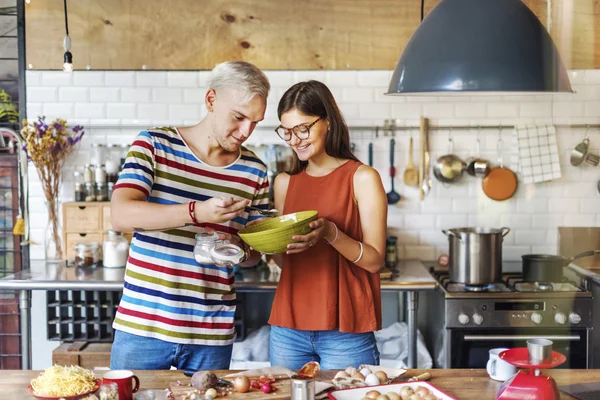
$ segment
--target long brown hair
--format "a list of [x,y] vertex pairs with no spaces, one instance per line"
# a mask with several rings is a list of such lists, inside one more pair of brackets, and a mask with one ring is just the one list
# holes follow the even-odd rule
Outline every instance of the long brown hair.
[[[326,85],[318,81],[312,80],[304,82],[299,82],[288,89],[283,95],[278,106],[278,116],[281,121],[281,115],[295,108],[301,113],[308,116],[315,116],[329,121],[329,129],[325,139],[325,149],[327,154],[333,157],[352,160],[359,161],[351,152],[349,130],[343,117],[331,92]],[[308,161],[300,161],[294,152],[290,174],[296,174],[304,170],[307,167]]]

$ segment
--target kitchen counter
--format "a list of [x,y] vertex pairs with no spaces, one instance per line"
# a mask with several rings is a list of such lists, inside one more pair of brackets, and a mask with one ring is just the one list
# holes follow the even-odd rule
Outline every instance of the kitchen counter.
[[[475,400],[494,399],[502,383],[490,379],[485,370],[481,369],[435,369],[429,371],[432,375],[430,383],[449,395],[461,400]],[[27,394],[26,389],[31,379],[39,375],[43,371],[5,370],[0,375],[0,386],[2,390],[2,400],[20,400],[32,398]],[[156,389],[162,391],[169,386],[170,382],[180,381],[187,384],[191,379],[183,375],[182,371],[173,370],[169,371],[134,371],[139,378],[141,390],[148,389]],[[600,382],[600,370],[546,370],[545,372],[555,379],[557,386],[572,384]],[[334,376],[337,371],[322,371],[319,376],[319,380],[326,381]],[[409,370],[406,376],[413,376],[423,372],[423,370]],[[575,398],[561,392],[561,399],[573,399]],[[214,371],[219,375],[226,375],[231,371]]]
[[589,279],[600,285],[600,264],[593,262],[585,262],[582,260],[576,260],[569,264],[568,268],[584,278]]
[[[24,369],[29,369],[31,365],[30,319],[31,297],[31,290],[78,290],[121,291],[123,287],[123,281],[125,269],[94,268],[86,269],[67,267],[66,263],[56,264],[47,264],[42,261],[33,261],[30,268],[5,277],[0,280],[0,290],[18,290],[22,329],[21,343]],[[408,367],[416,367],[417,326],[418,292],[437,289],[437,283],[429,273],[424,264],[416,260],[407,260],[399,263],[392,271],[392,278],[381,282],[381,290],[388,292],[407,292],[407,318],[409,347],[408,356]],[[241,292],[275,291],[279,277],[279,273],[273,273],[266,267],[255,267],[253,268],[241,268],[236,277],[236,291]]]
[[[33,261],[30,268],[5,277],[0,280],[0,289],[29,290],[94,290],[121,291],[123,287],[125,268],[93,268],[87,269],[68,267],[64,263],[58,264],[47,264]],[[391,279],[381,280],[381,291],[418,291],[433,290],[437,287],[437,283],[420,261],[412,260],[407,260],[399,263],[392,271]],[[271,272],[268,267],[254,267],[252,268],[240,268],[240,272],[235,275],[235,284],[237,292],[268,291],[275,291],[280,274]]]

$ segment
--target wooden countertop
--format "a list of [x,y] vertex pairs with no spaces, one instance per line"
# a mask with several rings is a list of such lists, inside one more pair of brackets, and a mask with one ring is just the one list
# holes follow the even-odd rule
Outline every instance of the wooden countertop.
[[[430,383],[452,396],[460,400],[475,400],[494,399],[501,383],[491,380],[484,369],[435,369],[429,370],[432,376]],[[0,397],[4,400],[20,400],[33,398],[27,394],[26,389],[31,379],[39,375],[43,371],[13,370],[5,370],[0,372],[0,387],[2,393]],[[179,380],[184,383],[188,383],[190,378],[183,375],[182,371],[134,371],[140,380],[141,389],[158,389],[163,390],[168,387],[170,382]],[[557,370],[545,371],[556,380],[557,386],[570,384],[600,382],[600,370]],[[322,371],[318,378],[325,381],[333,377],[336,371]],[[409,370],[406,376],[413,376],[425,371],[421,370]],[[572,399],[574,398],[561,392],[561,399]],[[214,371],[219,375],[226,375],[232,371]]]

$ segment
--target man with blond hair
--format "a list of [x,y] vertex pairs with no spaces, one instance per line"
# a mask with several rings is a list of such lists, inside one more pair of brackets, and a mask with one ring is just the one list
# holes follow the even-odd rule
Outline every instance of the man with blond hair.
[[[263,120],[270,86],[267,77],[254,65],[239,60],[220,64],[213,70],[205,97],[207,114],[197,125],[186,127],[161,127],[141,131],[133,143],[112,196],[111,217],[113,228],[119,231],[134,231],[126,269],[123,295],[113,324],[115,335],[111,357],[111,369],[169,369],[173,366],[189,374],[202,369],[228,369],[235,335],[234,323],[235,303],[234,275],[231,267],[196,261],[194,257],[195,235],[205,230],[217,230],[242,247],[236,232],[249,222],[260,217],[249,212],[246,206],[268,208],[268,190],[267,169],[263,162],[243,145],[259,122]],[[258,253],[247,251],[244,265],[255,265],[261,257]]]

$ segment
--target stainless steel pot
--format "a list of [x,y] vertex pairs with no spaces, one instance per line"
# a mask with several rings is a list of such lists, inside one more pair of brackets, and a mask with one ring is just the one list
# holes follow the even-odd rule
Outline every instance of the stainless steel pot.
[[449,255],[450,259],[449,274],[451,281],[468,285],[483,285],[500,281],[502,274],[502,247],[503,237],[509,233],[510,229],[506,227],[500,229],[484,228],[461,228],[442,230],[449,240]]

